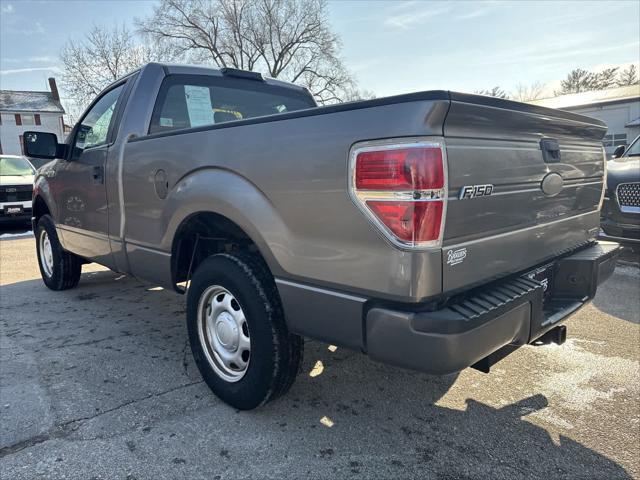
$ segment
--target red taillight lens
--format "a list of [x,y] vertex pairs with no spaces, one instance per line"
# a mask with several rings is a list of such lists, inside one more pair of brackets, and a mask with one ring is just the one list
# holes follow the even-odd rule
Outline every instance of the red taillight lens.
[[443,208],[443,201],[376,201],[370,200],[365,203],[386,227],[398,238],[404,242],[424,242],[438,240],[440,232]]
[[438,189],[444,187],[444,177],[442,159],[442,152],[440,148],[426,147],[388,149],[376,151],[366,151],[356,154],[355,188],[362,190],[385,190],[396,191]]
[[360,147],[354,147],[351,154],[351,169],[350,187],[353,200],[363,212],[385,235],[391,242],[401,247],[418,248],[438,248],[441,244],[443,225],[447,201],[446,172],[444,162],[444,144],[442,138],[432,140],[398,140],[398,143],[380,142],[368,142]]

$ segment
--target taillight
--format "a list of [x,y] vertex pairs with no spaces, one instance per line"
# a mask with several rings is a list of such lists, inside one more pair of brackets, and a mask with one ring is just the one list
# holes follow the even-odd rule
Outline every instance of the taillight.
[[355,187],[360,190],[385,190],[398,191],[434,189],[443,188],[444,180],[442,157],[442,151],[438,148],[400,148],[396,150],[364,151],[357,154],[356,159]]
[[369,142],[357,145],[352,149],[350,159],[350,192],[356,204],[389,239],[398,246],[414,248],[425,247],[440,247],[446,204],[446,173],[442,140],[427,141],[391,142]]

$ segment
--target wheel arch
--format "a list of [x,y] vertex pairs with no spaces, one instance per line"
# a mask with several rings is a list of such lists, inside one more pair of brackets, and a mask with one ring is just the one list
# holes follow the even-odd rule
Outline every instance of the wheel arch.
[[179,242],[184,239],[185,232],[194,232],[194,227],[199,220],[205,219],[208,226],[199,225],[195,232],[202,236],[206,233],[222,231],[243,245],[250,245],[263,258],[274,276],[283,272],[278,257],[278,246],[286,245],[286,238],[291,234],[267,196],[253,183],[235,172],[218,168],[207,168],[194,171],[180,179],[171,189],[161,213],[164,231],[161,249],[171,253],[171,272],[173,284],[179,281],[181,269],[176,267],[184,260],[174,256],[180,249]]
[[172,285],[179,291],[183,291],[178,287],[179,283],[186,281],[201,262],[210,256],[218,253],[240,251],[245,251],[253,253],[261,257],[268,265],[269,263],[258,244],[235,222],[222,214],[209,210],[201,210],[192,213],[182,220],[176,230],[171,247],[171,267]]
[[[35,179],[34,184],[32,203],[32,207],[33,227],[35,228],[39,219],[46,214],[50,214],[55,223],[57,215],[57,211],[56,207],[49,183],[44,175],[38,174]],[[48,167],[42,167],[46,169]]]
[[37,195],[33,197],[32,210],[32,214],[34,225],[34,229],[37,224],[38,220],[44,215],[52,213],[46,201],[42,195]]

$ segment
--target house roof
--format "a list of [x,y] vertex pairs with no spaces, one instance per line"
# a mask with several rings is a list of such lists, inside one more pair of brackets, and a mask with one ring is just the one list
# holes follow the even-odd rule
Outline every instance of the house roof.
[[531,104],[558,109],[565,109],[609,103],[616,103],[626,101],[640,101],[640,84],[620,87],[605,90],[589,91],[530,101]]
[[55,100],[51,92],[29,91],[22,91],[0,90],[0,111],[21,112],[27,112],[62,113],[66,113],[59,100]]

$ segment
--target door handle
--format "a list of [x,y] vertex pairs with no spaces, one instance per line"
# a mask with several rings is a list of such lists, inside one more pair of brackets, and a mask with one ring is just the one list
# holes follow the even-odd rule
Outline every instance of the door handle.
[[104,170],[102,166],[94,166],[92,170],[92,176],[93,184],[103,184],[104,182]]

